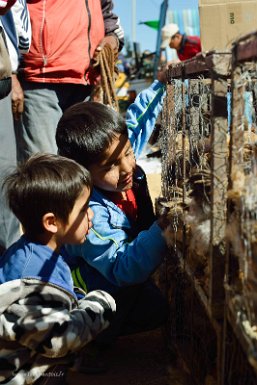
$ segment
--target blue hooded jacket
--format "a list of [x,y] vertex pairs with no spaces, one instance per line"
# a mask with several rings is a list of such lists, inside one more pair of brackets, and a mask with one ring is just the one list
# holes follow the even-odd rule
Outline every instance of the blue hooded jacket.
[[0,284],[10,281],[20,279],[37,279],[43,282],[52,284],[62,288],[70,293],[76,298],[73,288],[73,284],[69,267],[65,261],[66,257],[66,252],[64,247],[59,255],[47,246],[29,241],[23,234],[20,239],[10,246],[0,259]]
[[[94,213],[93,226],[84,244],[67,246],[68,254],[81,257],[79,265],[73,269],[73,277],[75,285],[90,291],[98,288],[113,293],[120,287],[144,282],[157,267],[160,263],[166,250],[166,244],[162,235],[162,231],[157,222],[153,222],[149,229],[140,232],[132,240],[133,225],[124,212],[118,207],[99,190],[94,187],[89,205]],[[148,141],[154,129],[157,118],[162,108],[165,86],[156,79],[151,86],[140,93],[133,104],[128,108],[126,119],[129,137],[136,158],[138,158]],[[139,175],[134,175],[139,183],[141,178],[145,178],[145,174],[139,171]]]

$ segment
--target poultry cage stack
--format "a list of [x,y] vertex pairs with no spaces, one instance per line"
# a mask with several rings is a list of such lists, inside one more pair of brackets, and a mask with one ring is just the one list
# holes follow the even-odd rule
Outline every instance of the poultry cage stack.
[[232,112],[231,123],[229,163],[228,208],[228,220],[226,233],[228,249],[225,287],[226,291],[226,302],[225,333],[226,337],[224,377],[229,385],[245,384],[250,385],[257,383],[257,150],[257,37],[257,33],[252,33],[235,42],[232,51],[232,78],[231,91],[232,97],[231,106]]
[[198,55],[194,58],[169,67],[168,71],[167,92],[162,115],[162,131],[160,140],[162,151],[162,197],[157,204],[157,212],[166,211],[171,224],[164,234],[170,247],[170,252],[166,260],[167,291],[170,303],[170,318],[168,336],[176,348],[176,353],[181,356],[188,370],[197,383],[204,384],[210,376],[217,384],[221,384],[222,348],[222,322],[224,303],[225,242],[228,153],[228,127],[227,96],[230,74],[231,54],[214,52],[206,55]]

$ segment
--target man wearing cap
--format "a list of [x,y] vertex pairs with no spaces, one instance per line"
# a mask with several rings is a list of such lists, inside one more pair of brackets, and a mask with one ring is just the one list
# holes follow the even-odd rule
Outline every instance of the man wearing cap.
[[201,52],[201,44],[199,36],[188,36],[185,34],[180,34],[178,26],[179,25],[172,23],[165,25],[162,29],[162,41],[161,48],[164,49],[168,46],[173,49],[176,49],[178,58],[182,61],[189,59],[195,56],[199,52]]

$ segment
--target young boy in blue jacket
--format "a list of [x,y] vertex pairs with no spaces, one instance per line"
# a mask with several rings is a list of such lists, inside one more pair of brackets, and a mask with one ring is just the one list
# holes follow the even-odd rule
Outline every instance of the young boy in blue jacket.
[[56,155],[44,154],[34,156],[6,178],[5,185],[10,207],[23,225],[24,233],[19,240],[7,249],[0,259],[0,382],[20,385],[46,382],[46,378],[56,371],[56,364],[65,363],[72,366],[84,346],[92,340],[100,332],[108,326],[115,310],[115,302],[109,294],[99,290],[87,294],[80,289],[75,291],[69,267],[65,261],[66,253],[63,247],[64,243],[81,244],[89,234],[93,214],[88,205],[92,186],[89,172],[74,161]]
[[117,307],[116,317],[108,331],[100,334],[97,341],[105,343],[113,341],[117,336],[156,328],[165,322],[167,315],[167,303],[158,288],[149,278],[161,262],[166,251],[166,243],[162,235],[163,227],[161,219],[156,222],[144,171],[136,164],[136,160],[151,136],[157,116],[161,110],[165,89],[164,84],[156,80],[149,88],[141,92],[128,110],[126,122],[112,109],[99,103],[89,102],[80,103],[66,110],[57,126],[56,139],[59,153],[78,162],[90,171],[94,187],[89,204],[94,213],[93,226],[86,242],[80,245],[68,246],[69,254],[80,258],[77,266],[73,266],[73,280],[86,290],[103,289],[112,294],[115,299]]

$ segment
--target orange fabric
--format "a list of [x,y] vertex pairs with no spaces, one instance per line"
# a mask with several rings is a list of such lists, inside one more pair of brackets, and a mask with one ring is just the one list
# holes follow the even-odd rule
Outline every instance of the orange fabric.
[[32,30],[32,40],[30,52],[24,55],[25,70],[24,71],[25,78],[29,81],[39,82],[68,83],[85,84],[84,75],[89,66],[91,58],[97,46],[104,37],[104,24],[100,0],[39,0],[41,1],[28,0],[27,2],[31,18]]

